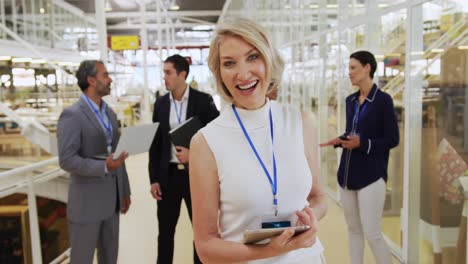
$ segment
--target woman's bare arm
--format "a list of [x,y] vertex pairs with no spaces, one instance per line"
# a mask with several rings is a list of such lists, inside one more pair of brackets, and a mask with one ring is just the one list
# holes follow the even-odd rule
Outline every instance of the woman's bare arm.
[[310,217],[304,220],[307,224],[313,226],[310,230],[302,234],[292,238],[294,232],[289,229],[277,237],[273,238],[269,244],[263,245],[245,245],[241,243],[226,241],[220,238],[218,230],[218,214],[220,199],[220,193],[216,162],[214,157],[204,137],[201,133],[197,133],[191,141],[190,150],[191,151],[189,165],[190,184],[192,200],[193,223],[195,242],[198,254],[204,263],[231,263],[273,257],[300,248],[311,246],[315,241],[316,223],[310,221]]

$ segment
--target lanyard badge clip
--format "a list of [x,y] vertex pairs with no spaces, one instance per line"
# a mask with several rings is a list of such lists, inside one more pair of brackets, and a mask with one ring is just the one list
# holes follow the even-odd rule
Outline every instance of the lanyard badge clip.
[[277,199],[275,194],[273,201],[273,207],[275,216],[279,215],[278,214],[278,204]]

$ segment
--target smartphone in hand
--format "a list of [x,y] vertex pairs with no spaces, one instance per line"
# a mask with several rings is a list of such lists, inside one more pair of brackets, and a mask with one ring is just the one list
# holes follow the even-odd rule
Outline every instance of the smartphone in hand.
[[[348,139],[346,134],[339,136],[338,138],[345,141],[350,140]],[[342,147],[342,146],[341,144],[338,144],[334,145],[334,148]]]
[[339,136],[339,139],[343,140],[347,141],[345,140],[349,140],[346,135],[343,135]]

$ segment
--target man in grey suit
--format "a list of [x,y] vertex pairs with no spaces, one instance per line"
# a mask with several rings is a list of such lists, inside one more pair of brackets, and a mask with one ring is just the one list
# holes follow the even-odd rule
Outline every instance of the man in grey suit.
[[129,181],[124,162],[129,153],[124,153],[114,160],[113,156],[119,137],[117,119],[115,114],[101,98],[110,93],[110,85],[112,81],[102,61],[88,60],[81,63],[76,74],[79,86],[83,92],[78,102],[63,111],[58,121],[57,132],[60,168],[70,173],[70,181],[68,197],[67,214],[71,246],[71,264],[92,264],[95,247],[98,249],[98,260],[100,264],[107,263],[113,264],[117,263],[119,231],[119,211],[124,214],[128,211],[131,202]]

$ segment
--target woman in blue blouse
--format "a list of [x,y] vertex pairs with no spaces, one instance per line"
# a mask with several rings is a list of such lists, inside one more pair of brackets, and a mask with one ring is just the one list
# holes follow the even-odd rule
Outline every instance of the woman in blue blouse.
[[349,77],[352,84],[360,89],[346,98],[346,132],[341,136],[320,144],[321,147],[328,146],[343,147],[338,173],[338,181],[340,185],[341,199],[348,227],[351,264],[362,264],[364,251],[364,237],[366,238],[377,263],[382,264],[392,263],[390,250],[382,235],[381,226],[381,220],[385,198],[389,153],[390,149],[398,145],[399,141],[399,132],[392,97],[379,89],[373,80],[377,65],[374,55],[367,51],[358,51],[350,55],[349,70]]

